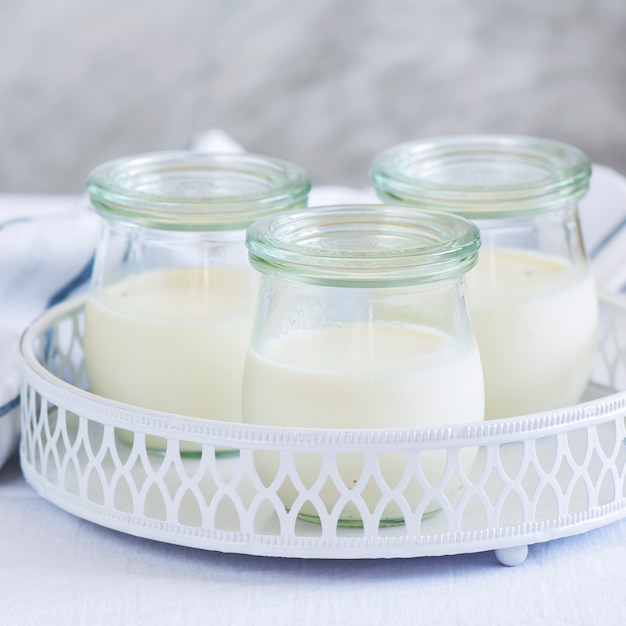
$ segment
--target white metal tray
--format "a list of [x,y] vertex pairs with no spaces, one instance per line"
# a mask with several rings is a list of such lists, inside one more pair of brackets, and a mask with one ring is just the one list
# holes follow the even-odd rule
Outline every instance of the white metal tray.
[[[626,517],[626,393],[614,390],[626,388],[626,303],[620,296],[600,295],[601,328],[593,375],[584,403],[536,415],[437,429],[393,430],[323,430],[251,426],[198,419],[145,410],[104,399],[87,391],[82,363],[82,298],[71,300],[45,313],[24,334],[21,344],[23,384],[21,395],[21,464],[26,479],[41,496],[73,514],[110,528],[151,539],[209,550],[272,556],[351,559],[429,556],[494,550],[501,563],[513,566],[525,560],[529,545],[586,531]],[[420,460],[436,455],[442,467],[437,479],[424,474]],[[145,435],[161,436],[168,442],[162,455],[147,452]],[[346,483],[339,470],[346,457],[359,465],[359,477]],[[385,481],[388,458],[400,459],[403,469],[391,485]],[[298,474],[303,458],[320,466],[315,480]],[[258,472],[269,450],[278,468],[272,478]],[[189,441],[201,447],[201,454],[192,459],[179,452]],[[133,445],[126,444],[114,434],[117,427],[134,432]],[[405,522],[385,527],[385,514],[391,507]],[[350,528],[337,524],[348,509],[358,522]],[[316,523],[302,518],[313,511],[320,518]],[[238,452],[219,454],[224,448]]]

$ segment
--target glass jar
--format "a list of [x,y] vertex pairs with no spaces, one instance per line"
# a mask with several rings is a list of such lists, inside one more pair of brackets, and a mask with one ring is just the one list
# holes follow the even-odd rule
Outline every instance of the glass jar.
[[588,158],[576,148],[550,140],[520,136],[492,135],[442,137],[400,144],[376,157],[370,173],[379,197],[385,202],[456,213],[474,221],[480,228],[482,246],[477,266],[468,276],[468,298],[483,365],[486,389],[486,415],[488,419],[528,414],[578,403],[587,385],[596,341],[598,309],[594,283],[583,243],[578,216],[578,202],[588,189],[591,167]]
[[[180,151],[131,156],[104,163],[92,171],[86,184],[93,206],[103,219],[103,229],[96,253],[93,274],[85,309],[84,345],[86,373],[90,390],[99,395],[136,406],[195,417],[241,422],[241,379],[258,287],[258,275],[249,265],[245,241],[245,228],[257,218],[305,206],[311,182],[301,168],[280,160],[252,154],[210,154]],[[165,440],[148,436],[148,448],[161,450]],[[197,451],[197,446],[183,444],[184,452]],[[121,432],[122,437],[132,442],[131,433]]]
[[[381,205],[352,206],[314,208],[259,220],[248,229],[247,242],[251,262],[261,273],[259,300],[244,372],[242,408],[244,423],[291,427],[357,429],[435,427],[483,420],[484,407],[483,379],[479,356],[465,300],[464,275],[476,262],[479,245],[479,231],[471,222],[455,216]],[[386,484],[395,485],[403,472],[405,460],[402,454],[390,453],[379,463]],[[362,458],[346,454],[336,461],[344,484],[352,487],[360,477]],[[295,462],[303,483],[313,485],[319,471],[319,457],[303,455]],[[263,452],[256,459],[258,474],[270,485],[279,463],[277,453]],[[440,474],[446,456],[439,451],[429,451],[419,459],[429,480]],[[359,514],[354,506],[347,506],[339,517],[339,525],[359,524]],[[383,515],[383,524],[402,523],[402,517],[393,506]],[[381,492],[370,486],[361,495],[372,509]],[[331,510],[333,489],[325,485],[319,495]],[[285,486],[279,494],[289,508],[295,493]],[[299,513],[306,519],[319,519],[318,512],[307,505]],[[417,488],[406,495],[414,507],[421,493]]]

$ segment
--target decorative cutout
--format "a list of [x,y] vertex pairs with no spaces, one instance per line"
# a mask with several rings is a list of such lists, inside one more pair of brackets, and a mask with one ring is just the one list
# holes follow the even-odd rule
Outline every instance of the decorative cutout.
[[482,485],[484,492],[492,505],[493,505],[502,500],[503,492],[508,493],[511,487],[503,481],[500,475],[502,473],[496,468],[493,467],[486,481]]
[[190,490],[184,490],[181,498],[177,498],[174,502],[174,510],[178,512],[177,522],[182,525],[201,528],[203,525],[201,508],[195,493]]
[[541,491],[534,511],[533,520],[539,522],[547,521],[558,517],[562,512],[559,507],[559,499],[552,484],[547,484]]
[[[256,511],[254,518],[253,533],[268,536],[279,536],[281,533],[281,529],[279,516],[273,504],[269,500],[264,499]],[[303,526],[307,529],[312,527],[316,529],[318,535],[321,527],[316,524],[306,524]]]
[[499,515],[497,521],[497,526],[502,527],[514,527],[522,525],[525,521],[524,508],[523,502],[519,494],[515,491],[509,491],[505,498],[500,505],[499,510]]
[[281,460],[280,452],[278,451],[261,449],[253,452],[253,460],[256,474],[260,479],[263,485],[268,488],[276,481]]
[[[364,507],[371,515],[380,506],[381,498],[385,495],[374,476],[369,475],[366,483],[361,479],[352,490],[351,496],[358,504],[361,511]],[[394,506],[390,519],[384,520],[388,522],[393,522],[394,518],[402,518],[402,516],[397,510],[397,506]]]
[[324,504],[326,512],[329,513],[336,507],[337,502],[341,495],[341,492],[337,488],[335,483],[330,476],[319,490],[319,494],[321,499]]
[[543,437],[537,440],[535,446],[535,454],[541,468],[545,474],[552,474],[558,466],[559,459],[557,453],[557,436],[550,436],[548,437]]
[[569,487],[575,476],[572,468],[570,464],[570,459],[563,457],[560,464],[559,468],[556,474],[556,480],[559,487],[560,487],[561,493],[565,494],[569,491]]
[[568,448],[571,452],[571,457],[574,463],[579,467],[583,467],[585,460],[589,442],[587,430],[585,429],[576,429],[578,430],[573,430],[567,433],[568,442]]
[[239,532],[241,529],[239,514],[237,508],[232,500],[229,496],[225,495],[220,501],[215,514],[214,525],[215,529],[220,530],[234,532]]
[[[520,492],[520,496],[524,500],[533,501],[541,484],[541,474],[537,472],[537,468],[534,463],[529,463],[520,484],[523,490],[523,493]],[[526,498],[523,497],[525,494]]]
[[603,506],[608,505],[614,501],[617,495],[617,491],[613,474],[611,471],[607,470],[602,477],[597,492],[597,499],[594,504],[598,506]]
[[307,489],[311,489],[319,476],[322,464],[322,454],[317,452],[294,452],[294,461],[298,475],[303,485]]
[[568,512],[570,515],[574,515],[588,509],[590,505],[589,497],[590,493],[587,482],[585,481],[583,477],[579,477],[575,482],[573,482],[568,494]]
[[[77,467],[75,459],[70,458],[66,464],[62,484],[59,485],[69,493],[76,496],[80,496],[79,481],[79,477],[81,473]],[[103,498],[101,496],[101,503],[103,502]]]
[[[131,514],[135,513],[135,507],[134,505],[132,491],[128,481],[125,477],[121,476],[115,485],[113,506],[115,510]],[[147,512],[143,511],[140,513],[147,515]]]
[[[323,509],[320,511],[311,500],[305,500],[299,507],[297,503],[293,506],[292,510],[297,516],[297,518],[313,525],[319,525],[321,530],[322,523],[321,520],[328,517],[328,513]],[[301,529],[306,527],[300,525]]]
[[[408,533],[414,536],[419,536],[427,541],[433,537],[441,538],[446,536],[451,530],[448,516],[443,514],[441,506],[436,500],[424,501],[420,506],[419,515],[414,515],[405,519],[405,527]],[[458,530],[458,521],[454,521],[454,528]],[[395,530],[400,530],[397,526]]]
[[465,532],[475,532],[480,531],[488,527],[488,519],[487,514],[483,500],[476,494],[473,494],[463,509],[463,511],[460,522],[460,529]]
[[139,508],[138,513],[144,515],[146,518],[164,521],[168,519],[166,499],[165,500],[166,494],[158,483],[152,483],[144,494],[143,501],[143,506]]
[[607,459],[609,459],[613,457],[619,444],[617,437],[616,424],[610,422],[601,425],[596,429],[597,437],[602,451]]
[[586,468],[589,477],[593,486],[598,486],[600,476],[603,469],[603,464],[602,459],[599,455],[596,448],[592,448],[591,451],[591,456]]
[[[103,484],[101,479],[101,475],[97,471],[93,470],[87,474],[86,491],[86,498],[94,504],[103,506],[106,505],[105,494],[107,490]],[[77,490],[79,487],[77,482],[77,484]]]

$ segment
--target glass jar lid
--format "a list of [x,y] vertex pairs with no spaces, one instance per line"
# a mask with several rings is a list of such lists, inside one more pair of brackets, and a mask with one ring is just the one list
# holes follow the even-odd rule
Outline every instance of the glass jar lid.
[[246,228],[254,219],[281,211],[304,206],[311,186],[308,176],[300,167],[282,160],[248,153],[218,154],[187,151],[167,151],[131,156],[113,160],[96,167],[88,176],[87,189],[95,208],[102,215],[152,228],[183,230],[232,230]]
[[249,227],[246,240],[251,264],[263,273],[278,276],[282,279],[315,284],[354,287],[370,286],[385,287],[433,282],[464,274],[476,264],[480,242],[478,228],[468,220],[455,215],[388,205],[340,205],[312,208],[260,219]]
[[386,201],[455,212],[469,218],[493,218],[523,215],[557,208],[574,201],[587,192],[591,170],[590,160],[577,148],[551,140],[515,135],[460,135],[438,137],[400,144],[382,153],[374,160],[370,174],[379,197]]

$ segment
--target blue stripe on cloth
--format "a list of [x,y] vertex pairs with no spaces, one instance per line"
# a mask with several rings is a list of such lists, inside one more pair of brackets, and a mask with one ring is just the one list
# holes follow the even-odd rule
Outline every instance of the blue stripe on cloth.
[[94,256],[92,256],[84,267],[69,281],[52,294],[49,299],[46,308],[49,308],[66,299],[70,294],[81,286],[89,281],[92,273],[94,261]]
[[50,356],[52,347],[53,333],[53,329],[47,329],[44,334],[43,354],[45,362],[50,362]]
[[[92,255],[83,268],[71,279],[50,296],[47,303],[46,308],[50,308],[66,299],[74,291],[89,281],[92,273],[95,255]],[[44,358],[48,361],[50,358],[50,354],[52,346],[52,340],[53,334],[50,328],[44,335],[44,343],[43,350]]]
[[18,218],[13,218],[1,223],[0,224],[0,229],[7,227],[17,223],[21,223],[25,222],[30,221],[31,217],[16,217]]
[[590,260],[596,258],[601,251],[626,227],[626,217],[620,221],[616,227],[606,234],[604,236],[595,246],[589,254]]
[[0,419],[6,415],[19,405],[20,401],[20,396],[18,395],[8,402],[0,406]]

